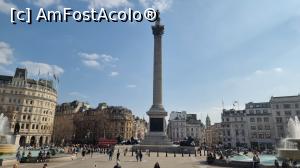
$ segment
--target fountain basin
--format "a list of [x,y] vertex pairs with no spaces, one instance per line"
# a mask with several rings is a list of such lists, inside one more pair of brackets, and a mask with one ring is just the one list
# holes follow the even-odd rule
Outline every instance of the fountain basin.
[[15,154],[17,150],[17,146],[13,144],[0,144],[0,155]]
[[289,159],[300,161],[300,150],[296,149],[278,149],[278,158],[283,159],[284,159],[291,160]]

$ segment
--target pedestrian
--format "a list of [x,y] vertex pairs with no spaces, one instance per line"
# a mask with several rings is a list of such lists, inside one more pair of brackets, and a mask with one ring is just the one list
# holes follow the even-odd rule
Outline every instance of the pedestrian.
[[118,160],[116,164],[114,167],[115,168],[121,168],[120,162]]
[[143,155],[141,150],[140,149],[139,156],[140,162],[142,162],[142,159]]
[[43,168],[48,168],[48,165],[45,163],[43,166]]
[[110,151],[108,151],[109,156],[109,160],[112,160],[112,156],[113,154],[111,149]]
[[117,161],[120,161],[119,156],[120,158],[120,153],[118,149],[116,160],[117,158]]
[[21,160],[21,155],[19,150],[16,155],[16,158],[19,163]]
[[292,166],[293,164],[293,168],[296,168],[297,166],[297,161],[295,161],[297,160],[293,161]]
[[160,168],[160,166],[158,162],[156,162],[154,166],[154,168]]
[[136,159],[138,163],[139,160],[139,154],[137,150],[135,153],[136,155]]
[[91,148],[90,153],[91,159],[93,157],[94,149],[95,148]]
[[279,168],[280,167],[277,159],[274,161],[274,164],[275,168]]

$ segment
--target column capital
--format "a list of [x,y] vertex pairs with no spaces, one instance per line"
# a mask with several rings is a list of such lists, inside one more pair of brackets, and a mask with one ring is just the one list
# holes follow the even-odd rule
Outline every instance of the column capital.
[[153,26],[152,27],[152,31],[154,36],[160,36],[164,34],[164,25],[155,25]]

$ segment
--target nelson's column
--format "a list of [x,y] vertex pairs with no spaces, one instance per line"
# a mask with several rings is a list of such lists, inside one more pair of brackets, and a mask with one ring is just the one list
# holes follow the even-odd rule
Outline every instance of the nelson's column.
[[146,136],[144,140],[138,148],[149,149],[152,151],[164,151],[169,150],[173,147],[172,143],[168,138],[166,132],[166,124],[165,117],[168,115],[164,108],[162,104],[162,36],[164,32],[164,25],[161,25],[160,20],[159,11],[157,11],[157,19],[155,23],[152,27],[152,31],[154,36],[154,62],[153,85],[153,104],[147,114],[149,117],[149,126],[150,130]]

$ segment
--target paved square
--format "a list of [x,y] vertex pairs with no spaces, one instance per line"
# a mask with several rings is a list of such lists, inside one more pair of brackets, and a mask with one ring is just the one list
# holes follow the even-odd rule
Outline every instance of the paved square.
[[[153,168],[156,161],[160,162],[159,163],[161,168],[214,168],[214,166],[208,166],[199,162],[205,160],[205,156],[200,157],[199,154],[197,157],[193,156],[189,157],[187,154],[183,157],[177,154],[175,158],[173,154],[168,154],[168,157],[165,156],[165,153],[160,153],[159,157],[157,157],[156,153],[152,153],[150,157],[149,157],[144,154],[143,161],[138,163],[133,155],[133,158],[129,152],[125,158],[122,152],[120,159],[120,161],[122,168]],[[108,156],[101,154],[94,154],[93,158],[90,158],[90,155],[87,155],[85,159],[82,159],[81,156],[73,160],[69,159],[62,161],[51,162],[47,163],[49,168],[106,168],[113,168],[116,162],[116,159],[114,155],[113,161],[108,161]],[[20,167],[25,168],[42,168],[44,164],[40,163],[36,163],[34,164],[21,164]]]

